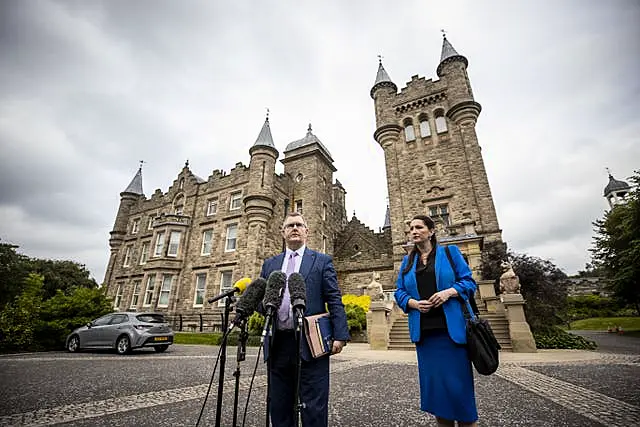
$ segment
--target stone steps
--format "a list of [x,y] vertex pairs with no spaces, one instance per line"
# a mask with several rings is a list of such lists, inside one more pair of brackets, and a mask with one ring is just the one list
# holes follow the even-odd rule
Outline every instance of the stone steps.
[[[404,313],[401,317],[397,318],[392,327],[389,334],[389,350],[414,350],[415,346],[410,340],[408,325],[408,317]],[[486,310],[480,309],[480,317],[488,321],[493,331],[496,338],[504,351],[511,351],[512,347],[509,332],[509,328],[507,319],[503,314],[489,313]]]

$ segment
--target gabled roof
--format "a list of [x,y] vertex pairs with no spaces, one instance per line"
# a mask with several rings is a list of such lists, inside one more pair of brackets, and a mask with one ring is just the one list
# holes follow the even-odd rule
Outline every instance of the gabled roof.
[[285,153],[299,148],[315,144],[318,144],[319,147],[330,160],[333,161],[330,152],[312,132],[311,124],[309,124],[308,130],[306,135],[304,138],[292,142],[287,145],[284,151]]

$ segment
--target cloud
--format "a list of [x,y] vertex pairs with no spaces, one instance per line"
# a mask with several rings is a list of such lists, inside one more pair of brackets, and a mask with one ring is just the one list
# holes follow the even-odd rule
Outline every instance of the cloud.
[[261,128],[267,106],[275,143],[281,154],[287,144],[304,136],[308,123],[334,156],[337,177],[347,189],[347,209],[374,230],[383,225],[387,193],[383,151],[373,139],[375,117],[369,91],[375,79],[378,53],[383,55],[386,69],[400,88],[416,74],[435,80],[441,45],[440,28],[446,29],[455,48],[469,59],[469,75],[476,99],[484,106],[476,127],[503,235],[512,249],[553,260],[569,273],[579,270],[588,262],[593,220],[601,217],[607,205],[601,193],[608,180],[604,168],[609,166],[618,179],[625,179],[636,168],[640,153],[640,105],[639,6],[633,2],[564,2],[452,1],[445,4],[419,1],[397,3],[364,1],[287,4],[263,2],[85,1],[50,1],[28,2],[13,0],[0,5],[0,48],[3,53],[0,74],[0,237],[32,256],[75,259],[87,265],[98,281],[102,280],[109,254],[108,239],[122,191],[135,173],[139,160],[145,160],[143,179],[147,197],[157,188],[166,191],[188,158],[195,174],[205,178],[215,169],[229,170],[238,162],[249,163],[249,150]]

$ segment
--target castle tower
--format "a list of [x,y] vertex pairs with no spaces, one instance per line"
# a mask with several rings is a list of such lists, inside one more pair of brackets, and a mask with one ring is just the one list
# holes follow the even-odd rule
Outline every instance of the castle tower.
[[108,287],[111,282],[110,278],[116,261],[119,250],[123,243],[128,230],[129,215],[132,207],[140,200],[144,198],[144,194],[142,184],[142,163],[137,172],[130,183],[123,192],[120,193],[120,203],[112,231],[110,233],[109,246],[110,244],[110,258],[104,281],[108,291]]
[[336,191],[344,197],[344,193],[339,192],[341,186],[333,184],[333,174],[336,170],[333,164],[333,160],[328,150],[312,132],[310,124],[306,136],[302,139],[289,143],[284,152],[283,162],[285,175],[290,178],[289,211],[295,210],[303,214],[310,230],[308,242],[309,247],[332,255],[336,233],[336,223],[342,224],[340,217],[336,222],[332,217],[341,215],[340,209],[330,209],[340,197],[336,197]]
[[268,115],[254,144],[249,150],[251,158],[249,168],[249,181],[247,193],[243,200],[245,213],[247,221],[247,247],[244,264],[246,273],[255,278],[259,275],[262,260],[270,253],[267,241],[267,235],[269,228],[269,224],[273,216],[275,203],[274,194],[275,163],[279,155],[272,138]]
[[436,69],[440,80],[434,81],[415,75],[399,93],[380,62],[375,82],[370,93],[374,101],[377,128],[373,136],[384,150],[386,167],[394,261],[396,270],[405,252],[401,245],[406,242],[407,221],[415,214],[429,214],[437,223],[441,240],[474,239],[479,247],[484,240],[501,240],[501,234],[483,161],[474,126],[482,107],[474,99],[467,73],[468,60],[458,53],[444,37],[440,63]]

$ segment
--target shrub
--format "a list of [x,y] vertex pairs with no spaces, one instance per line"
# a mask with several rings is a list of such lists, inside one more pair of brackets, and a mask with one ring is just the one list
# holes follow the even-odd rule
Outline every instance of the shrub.
[[248,321],[248,331],[250,335],[257,336],[261,335],[264,327],[265,321],[265,317],[261,314],[257,312],[254,312]]
[[568,297],[567,300],[568,305],[567,314],[568,319],[572,320],[578,320],[597,317],[612,317],[616,316],[616,313],[622,309],[613,299],[596,295],[586,295],[582,296],[578,296]]
[[349,330],[351,332],[359,332],[366,329],[366,313],[362,307],[358,305],[354,304],[346,304],[345,308]]
[[32,349],[34,346],[36,325],[42,302],[43,288],[44,279],[41,275],[30,273],[24,281],[23,291],[11,302],[5,305],[0,315],[0,334],[3,338],[0,342],[0,349],[7,351],[16,351]]
[[371,301],[371,297],[367,295],[362,295],[358,296],[351,294],[346,294],[342,296],[342,301],[345,306],[349,304],[353,304],[358,306],[362,308],[366,314],[369,310]]
[[541,328],[533,333],[537,349],[573,349],[594,350],[598,347],[595,342],[586,339],[580,336],[568,333],[559,328],[554,326]]
[[69,295],[64,294],[61,290],[57,290],[56,295],[45,301],[42,305],[35,333],[37,344],[40,349],[59,349],[64,348],[66,336],[76,328],[82,326],[98,317],[113,311],[111,300],[105,295],[102,289],[92,288],[74,288]]

